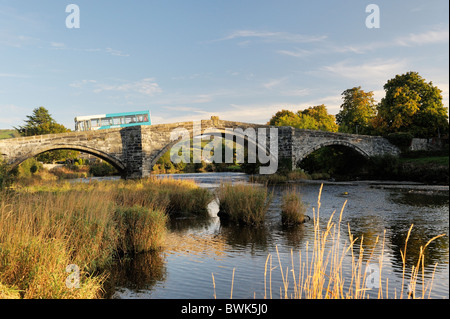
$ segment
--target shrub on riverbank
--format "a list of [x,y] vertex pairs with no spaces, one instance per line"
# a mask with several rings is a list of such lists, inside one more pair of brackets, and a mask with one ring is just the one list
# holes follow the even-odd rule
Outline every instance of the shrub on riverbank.
[[290,181],[308,180],[313,178],[302,169],[296,169],[292,171],[283,170],[274,174],[260,175],[251,175],[249,179],[252,182],[260,183],[265,184],[271,185],[282,184],[286,183]]
[[256,185],[251,185],[222,183],[219,188],[217,194],[219,202],[219,215],[228,220],[246,225],[260,225],[264,222],[266,213],[272,200],[273,194],[268,191],[267,187],[264,187]]
[[421,157],[417,158],[413,157],[401,157],[389,156],[379,156],[370,158],[367,165],[366,174],[361,176],[368,178],[386,180],[393,180],[410,181],[426,183],[435,183],[448,185],[449,181],[449,173],[448,156],[434,157]]

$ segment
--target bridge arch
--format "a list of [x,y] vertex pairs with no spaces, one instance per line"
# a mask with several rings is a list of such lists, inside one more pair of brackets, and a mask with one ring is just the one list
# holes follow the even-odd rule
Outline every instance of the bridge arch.
[[320,143],[309,148],[301,151],[301,154],[298,154],[297,156],[295,165],[297,166],[309,155],[315,151],[316,151],[322,148],[332,146],[344,146],[355,151],[363,157],[365,158],[369,158],[370,154],[359,146],[346,141],[338,140],[337,140],[328,141]]
[[90,154],[99,158],[107,162],[117,169],[121,173],[125,172],[126,166],[118,159],[104,152],[88,147],[80,145],[62,144],[54,144],[35,149],[32,153],[29,153],[19,157],[13,162],[9,165],[12,170],[23,162],[28,159],[49,151],[60,150],[68,150],[79,151]]
[[[249,137],[246,131],[249,127],[241,130],[222,127],[212,127],[213,131],[204,130],[199,134],[193,134],[192,130],[188,129],[189,134],[189,138],[182,136],[175,140],[171,140],[152,158],[151,163],[151,167],[153,167],[161,157],[166,153],[171,150],[172,147],[179,143],[190,141],[191,139],[205,135],[211,136],[212,135],[217,136],[223,138],[228,134],[233,136],[233,141],[236,141],[236,138],[240,138],[244,140],[245,148],[251,145],[255,146],[256,158],[258,157],[259,152],[264,152],[269,158],[269,163],[272,163],[274,161],[278,162],[278,158],[277,154],[272,154],[269,143],[266,143],[265,147],[259,143],[255,140]],[[270,130],[266,130],[266,134],[270,134]],[[258,136],[257,130],[255,130],[256,136]]]

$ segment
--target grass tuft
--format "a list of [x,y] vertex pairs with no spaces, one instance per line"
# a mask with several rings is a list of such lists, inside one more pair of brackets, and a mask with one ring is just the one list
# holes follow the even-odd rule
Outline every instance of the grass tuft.
[[217,193],[219,204],[219,216],[223,217],[231,221],[246,225],[251,225],[260,226],[265,220],[265,216],[273,197],[273,193],[269,193],[268,189],[259,185],[253,184],[248,185],[240,184],[221,183]]
[[305,217],[306,208],[298,192],[293,189],[290,189],[283,195],[282,202],[281,216],[283,225],[297,225],[305,222],[306,216]]

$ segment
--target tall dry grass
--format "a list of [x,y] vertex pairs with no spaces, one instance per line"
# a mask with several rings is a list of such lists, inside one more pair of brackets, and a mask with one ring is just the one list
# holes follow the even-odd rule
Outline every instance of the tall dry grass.
[[295,225],[300,224],[305,222],[306,218],[306,207],[301,198],[298,192],[293,188],[286,191],[283,195],[282,199],[281,212],[281,217],[283,225]]
[[[83,200],[73,194],[67,196],[51,193],[27,194],[5,194],[0,203],[0,282],[4,285],[17,290],[22,298],[95,298],[100,296],[103,276],[91,277],[88,273],[111,260],[116,235],[107,206],[102,204],[98,197],[93,194],[84,196]],[[79,289],[69,289],[64,283],[68,275],[65,268],[71,264],[76,264],[80,267],[82,280]]]
[[[389,282],[388,278],[383,279],[383,261],[385,237],[378,237],[371,250],[365,251],[362,237],[358,245],[348,225],[348,235],[349,241],[343,241],[341,237],[341,228],[342,216],[346,203],[343,205],[337,222],[334,221],[334,212],[324,227],[320,220],[321,188],[318,197],[317,210],[313,210],[314,214],[314,240],[311,246],[307,243],[305,251],[306,260],[302,259],[303,253],[299,251],[298,264],[299,270],[295,266],[294,254],[291,250],[291,266],[283,266],[277,247],[277,260],[273,262],[273,255],[268,255],[265,265],[264,283],[265,289],[265,298],[273,298],[276,292],[272,289],[272,271],[278,267],[282,278],[282,287],[279,287],[280,298],[327,299],[364,299],[376,295],[377,299],[392,298],[429,298],[432,286],[432,279],[428,280],[425,275],[425,251],[427,246],[436,239],[444,235],[434,237],[421,247],[416,265],[408,273],[406,265],[407,244],[413,225],[408,232],[404,249],[401,253],[403,263],[402,286],[400,291],[395,290],[389,294]],[[350,258],[351,273],[344,272],[344,260]],[[375,265],[378,271],[377,276],[371,277],[369,269]],[[382,251],[379,255],[375,257],[376,248]],[[403,289],[406,285],[409,289]],[[278,264],[275,268],[273,264]],[[368,282],[373,280],[377,282]]]
[[247,184],[241,184],[221,183],[217,191],[217,196],[219,203],[219,207],[220,215],[231,221],[247,225],[261,225],[265,220],[265,216],[273,197],[273,193],[270,193],[266,187],[261,187],[255,184],[245,185]]
[[[137,181],[100,182],[84,183],[54,183],[18,188],[13,192],[7,191],[0,192],[0,297],[43,298],[97,298],[102,296],[102,287],[108,275],[103,270],[112,263],[117,255],[125,253],[133,254],[146,251],[159,249],[163,244],[167,232],[168,206],[172,210],[176,208],[192,211],[206,207],[213,195],[198,190],[198,186],[192,182],[169,180],[148,179]],[[80,288],[73,289],[66,286],[67,273],[65,268],[72,263],[80,268]]]

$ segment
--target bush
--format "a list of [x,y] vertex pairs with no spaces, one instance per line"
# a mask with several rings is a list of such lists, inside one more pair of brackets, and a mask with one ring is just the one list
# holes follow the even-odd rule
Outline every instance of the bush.
[[4,188],[9,186],[12,181],[10,174],[10,173],[8,170],[7,164],[0,158],[0,191]]
[[282,222],[285,225],[295,225],[300,224],[305,222],[305,217],[306,207],[302,201],[298,193],[294,190],[290,190],[283,195],[282,204],[282,208],[281,212]]
[[267,187],[263,187],[255,185],[248,185],[238,184],[234,185],[227,183],[225,184],[221,184],[218,190],[219,210],[218,216],[234,222],[246,225],[261,225],[265,220],[265,215],[272,201],[273,193],[269,193]]
[[108,163],[104,162],[101,162],[103,163],[91,165],[89,168],[89,173],[95,177],[110,176],[117,174],[118,172],[113,166]]
[[395,132],[397,133],[392,133],[388,134],[386,138],[387,138],[389,142],[400,148],[401,151],[404,152],[408,150],[411,145],[413,137],[412,133],[406,132]]

